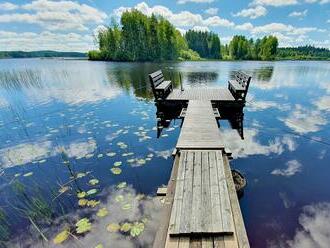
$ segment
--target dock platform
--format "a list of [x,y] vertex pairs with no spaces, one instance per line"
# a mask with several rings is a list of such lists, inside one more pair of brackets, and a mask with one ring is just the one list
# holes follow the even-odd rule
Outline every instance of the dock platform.
[[189,88],[185,89],[182,91],[179,89],[173,89],[173,91],[166,97],[166,101],[179,101],[200,100],[208,101],[225,102],[235,102],[235,98],[234,97],[227,88],[199,88],[195,87],[197,88]]

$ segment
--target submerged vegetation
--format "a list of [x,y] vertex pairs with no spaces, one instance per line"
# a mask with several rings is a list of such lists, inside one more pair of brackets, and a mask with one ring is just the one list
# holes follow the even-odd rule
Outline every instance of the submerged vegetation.
[[222,46],[218,35],[212,32],[204,31],[189,30],[183,35],[167,20],[162,17],[153,15],[147,16],[137,10],[123,12],[120,25],[115,23],[104,29],[100,30],[96,38],[100,49],[88,52],[89,60],[125,61],[165,61],[188,60],[214,59],[233,60],[268,60],[291,59],[330,59],[330,50],[323,48],[317,48],[310,46],[294,48],[278,48],[278,39],[274,36],[266,36],[260,39],[249,39],[242,35],[235,35],[229,43]]

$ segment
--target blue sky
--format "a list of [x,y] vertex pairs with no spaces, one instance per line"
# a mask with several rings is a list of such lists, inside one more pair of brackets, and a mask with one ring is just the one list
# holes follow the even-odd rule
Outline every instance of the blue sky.
[[213,31],[219,35],[222,43],[227,43],[234,34],[241,34],[254,38],[272,34],[279,38],[280,46],[293,46],[311,44],[320,47],[330,48],[330,0],[230,0],[176,0],[160,1],[156,0],[146,1],[126,0],[122,1],[104,0],[55,1],[47,0],[36,0],[30,1],[16,0],[14,1],[0,1],[0,50],[38,50],[49,49],[63,51],[86,51],[96,47],[94,36],[95,31],[107,25],[113,17],[119,19],[122,12],[130,8],[136,8],[149,15],[153,13],[164,16],[168,19],[183,33],[188,29],[207,30]]

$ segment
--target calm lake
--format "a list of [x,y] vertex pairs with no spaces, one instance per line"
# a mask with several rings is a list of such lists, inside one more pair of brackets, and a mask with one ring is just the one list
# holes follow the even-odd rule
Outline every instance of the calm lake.
[[[161,68],[167,78],[173,80],[179,88],[179,72],[185,88],[200,86],[227,86],[227,82],[234,71],[241,70],[251,75],[252,79],[244,113],[244,141],[226,121],[219,121],[226,145],[233,153],[232,167],[241,171],[247,178],[248,184],[240,203],[251,247],[328,247],[330,225],[330,193],[329,189],[330,159],[330,62],[190,62],[158,64],[142,63],[112,63],[57,59],[13,59],[0,61],[0,247],[95,247],[101,243],[105,247],[149,247],[152,243],[159,221],[160,201],[154,197],[158,187],[168,182],[172,166],[171,154],[180,132],[180,120],[172,121],[169,128],[163,131],[161,137],[157,139],[156,110],[147,78],[147,74]],[[55,245],[53,240],[61,231],[66,240],[60,245]]]

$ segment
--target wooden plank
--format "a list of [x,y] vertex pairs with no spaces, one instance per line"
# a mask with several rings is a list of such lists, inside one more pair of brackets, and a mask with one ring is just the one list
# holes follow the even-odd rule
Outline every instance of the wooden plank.
[[233,102],[236,100],[227,88],[188,88],[183,91],[179,89],[173,89],[173,91],[167,96],[166,100],[173,101],[183,101],[196,100],[217,101],[229,102]]
[[203,237],[202,240],[202,248],[213,248],[213,239],[210,237]]
[[161,187],[157,189],[157,191],[156,195],[159,196],[166,196],[167,191],[167,187]]
[[225,245],[223,236],[218,236],[214,237],[214,248],[226,248]]
[[201,159],[202,159],[201,155],[201,151],[195,151],[194,164],[194,168],[193,189],[193,194],[192,213],[191,226],[193,230],[197,232],[201,232],[201,218],[200,211],[201,213],[203,207],[201,199],[202,195],[202,163]]
[[188,237],[180,237],[179,242],[178,248],[189,248],[190,246],[190,238]]
[[181,153],[179,165],[175,191],[174,198],[173,206],[172,209],[170,222],[169,229],[170,234],[173,233],[178,233],[179,231],[180,226],[181,211],[183,195],[184,187],[185,164],[186,156],[187,152],[183,151]]
[[227,186],[226,178],[224,170],[224,166],[222,156],[222,152],[217,150],[216,155],[216,161],[217,171],[218,181],[220,196],[221,213],[223,226],[223,232],[228,233],[233,233],[234,231],[233,221],[232,216],[233,215],[229,198],[229,194]]
[[193,203],[192,199],[193,181],[194,158],[194,152],[192,151],[188,151],[187,154],[185,169],[184,184],[184,192],[182,206],[181,212],[180,227],[180,234],[190,233],[191,231],[191,207]]
[[202,154],[202,207],[202,211],[200,211],[201,226],[202,230],[203,233],[212,232],[212,222],[210,212],[211,212],[210,199],[211,198],[210,191],[210,183],[208,155],[208,151],[203,151]]
[[224,231],[221,213],[221,207],[219,187],[219,183],[217,175],[217,167],[216,156],[216,152],[213,151],[208,153],[209,157],[210,177],[210,185],[211,195],[210,199],[211,203],[212,228],[212,232],[216,233],[217,232],[222,232]]
[[226,156],[223,157],[223,158],[225,174],[226,174],[226,179],[228,186],[229,196],[231,204],[231,206],[233,214],[233,218],[235,226],[235,235],[237,239],[238,245],[241,248],[248,248],[250,247],[242,215],[240,208],[238,199],[234,183],[232,176],[230,167],[229,162]]

